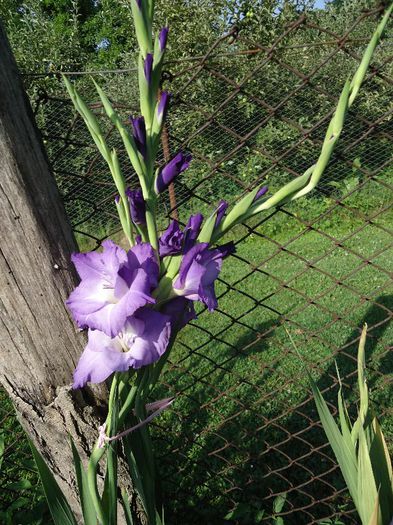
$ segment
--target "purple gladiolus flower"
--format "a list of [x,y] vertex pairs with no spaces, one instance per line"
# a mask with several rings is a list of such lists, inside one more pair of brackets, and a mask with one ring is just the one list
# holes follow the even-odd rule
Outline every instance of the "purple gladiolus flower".
[[161,236],[159,240],[159,255],[162,257],[170,255],[174,255],[180,253],[182,249],[184,235],[179,226],[177,221],[173,220],[165,231]]
[[253,202],[255,202],[261,197],[266,194],[268,190],[268,186],[262,186],[258,191],[256,194]]
[[162,309],[162,312],[170,317],[171,321],[172,330],[181,330],[185,326],[192,320],[197,318],[195,311],[194,306],[192,301],[183,297],[178,297],[173,299],[166,303]]
[[152,77],[153,57],[152,53],[148,53],[144,61],[144,73],[146,81],[149,86],[151,85]]
[[234,246],[232,242],[213,250],[209,250],[208,243],[199,243],[189,250],[184,256],[180,267],[178,279],[174,283],[174,291],[179,295],[194,301],[202,301],[208,307],[209,311],[213,311],[217,306],[217,300],[214,289],[214,283],[221,269],[223,258],[234,252]]
[[140,189],[132,190],[127,188],[126,193],[128,198],[130,206],[131,217],[133,222],[138,225],[142,225],[146,224],[146,205],[143,196],[142,190]]
[[179,152],[176,156],[171,159],[159,172],[157,176],[156,183],[156,192],[159,193],[163,192],[166,188],[173,180],[175,177],[188,168],[192,157],[188,154],[184,154],[183,152]]
[[127,318],[121,332],[113,338],[98,330],[88,330],[88,343],[79,361],[74,374],[74,388],[82,388],[87,382],[98,383],[103,381],[116,371],[126,371],[132,367],[137,369],[157,361],[165,351],[169,341],[171,330],[170,317],[145,307],[139,310],[134,315]]
[[131,122],[133,127],[133,137],[137,148],[140,153],[145,160],[146,158],[146,150],[147,152],[146,143],[146,130],[144,117],[141,116],[136,118],[130,117]]
[[157,117],[159,122],[161,122],[165,119],[167,112],[170,98],[170,94],[166,91],[162,91],[161,94],[159,102],[157,108]]
[[99,330],[112,337],[116,336],[123,328],[126,318],[148,303],[154,303],[155,299],[151,295],[151,291],[157,284],[159,271],[157,262],[152,247],[146,243],[134,246],[128,253],[111,241],[103,241],[103,253],[95,252],[72,254],[72,260],[82,281],[72,293],[66,303],[79,327]]
[[216,210],[216,218],[215,227],[217,228],[222,221],[228,207],[228,202],[224,200],[221,200]]
[[163,27],[160,32],[159,35],[159,41],[160,49],[161,53],[165,50],[167,42],[168,35],[169,29],[168,27]]
[[203,220],[203,215],[199,213],[191,216],[190,217],[184,230],[184,253],[188,252],[194,245],[197,238],[200,232],[201,227]]
[[137,4],[139,9],[143,8],[142,7],[142,0],[135,0]]

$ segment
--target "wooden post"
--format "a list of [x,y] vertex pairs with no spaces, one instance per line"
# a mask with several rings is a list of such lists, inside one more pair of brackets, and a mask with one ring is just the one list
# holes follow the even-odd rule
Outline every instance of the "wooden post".
[[15,405],[21,423],[49,464],[74,509],[79,508],[75,497],[72,457],[67,433],[71,434],[82,454],[87,451],[96,437],[98,424],[96,398],[87,390],[74,392],[70,387],[73,370],[83,348],[85,336],[76,329],[63,303],[76,283],[76,278],[69,257],[77,248],[34,118],[3,28],[0,23],[0,291],[0,380]]

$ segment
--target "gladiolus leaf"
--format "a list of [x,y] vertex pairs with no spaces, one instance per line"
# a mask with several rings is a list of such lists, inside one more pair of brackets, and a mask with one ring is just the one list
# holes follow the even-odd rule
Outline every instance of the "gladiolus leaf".
[[71,445],[73,454],[74,464],[77,479],[80,501],[85,525],[96,525],[97,519],[95,510],[94,505],[91,498],[86,473],[82,463],[77,449],[72,438],[71,439]]
[[[378,499],[378,492],[376,486],[369,454],[365,432],[361,425],[359,432],[358,468],[358,504],[357,508],[363,524],[368,524],[374,513],[375,503]],[[376,525],[381,525],[380,519],[378,520]]]
[[77,525],[77,522],[64,494],[63,493],[41,455],[37,450],[31,440],[29,442],[37,467],[51,514],[55,525]]

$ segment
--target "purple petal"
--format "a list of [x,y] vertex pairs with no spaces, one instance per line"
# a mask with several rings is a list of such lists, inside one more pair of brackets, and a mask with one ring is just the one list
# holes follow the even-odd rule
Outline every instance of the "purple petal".
[[168,27],[163,27],[160,32],[159,35],[159,40],[161,54],[165,49],[167,44],[167,41],[169,29]]
[[208,247],[208,243],[199,243],[194,246],[183,256],[179,271],[179,276],[177,280],[174,284],[174,288],[180,288],[184,287],[186,277],[191,265],[198,255],[204,251]]
[[194,245],[197,238],[200,232],[201,227],[203,220],[203,215],[199,213],[198,214],[192,215],[189,219],[184,230],[184,254]]
[[166,303],[162,309],[162,312],[170,317],[171,321],[172,328],[175,330],[181,330],[185,326],[192,320],[197,318],[194,307],[192,302],[184,297],[178,297],[173,299]]
[[258,191],[256,194],[253,202],[255,202],[261,197],[266,194],[268,190],[268,186],[262,186]]
[[208,243],[199,243],[192,247],[184,256],[181,263],[179,271],[179,276],[173,286],[176,293],[193,301],[198,300],[204,302],[210,311],[214,310],[217,305],[217,301],[214,290],[214,283],[218,276],[222,266],[223,258],[227,256],[234,251],[234,247],[233,242],[216,249],[208,250]]
[[[141,353],[142,344],[137,350],[134,345],[131,349],[132,352],[136,361],[135,367],[142,366],[155,362],[165,351],[169,342],[171,330],[169,316],[163,314],[148,308],[144,308],[135,313],[136,318],[144,323],[144,329],[136,341],[139,339],[144,341],[143,348],[145,349],[145,353]],[[138,360],[137,357],[137,351],[138,353]]]
[[216,248],[215,251],[220,253],[220,257],[225,258],[234,253],[235,253],[236,249],[235,245],[234,245],[233,241],[231,241],[227,243]]
[[146,145],[146,130],[144,117],[135,117],[137,118],[129,117],[133,127],[133,137],[137,148],[139,152],[140,152],[144,159],[146,159],[146,154],[147,150]]
[[113,287],[106,288],[104,283],[100,283],[89,281],[82,281],[78,287],[72,292],[66,304],[70,309],[77,324],[82,328],[88,327],[95,330],[100,330],[112,337],[118,334],[121,330],[127,317],[148,303],[154,303],[154,299],[150,296],[150,279],[146,272],[141,269],[137,269],[134,273],[130,287],[119,274]]
[[144,73],[146,81],[149,86],[151,85],[152,77],[153,57],[152,53],[148,53],[144,61]]
[[217,228],[222,221],[223,218],[228,207],[228,202],[224,200],[221,200],[216,210],[216,218],[215,227]]
[[155,253],[152,247],[149,243],[141,243],[136,245],[128,251],[127,255],[128,259],[128,266],[131,268],[137,268],[139,267],[143,269],[149,278],[151,290],[157,286],[159,274],[159,268]]
[[171,159],[159,172],[156,181],[156,192],[159,193],[163,192],[166,188],[173,180],[175,177],[188,168],[192,157],[188,154],[184,154],[183,152],[179,152],[176,156]]
[[76,268],[81,279],[110,277],[112,274],[116,273],[121,263],[126,262],[126,252],[112,241],[106,239],[102,244],[103,250],[102,252],[94,251],[86,253],[76,253],[72,254],[71,259]]
[[152,363],[159,359],[166,349],[170,338],[171,329],[169,316],[164,315],[148,308],[143,308],[133,316],[127,318],[122,331],[118,336],[112,338],[97,330],[88,330],[88,344],[80,359],[74,374],[74,388],[80,388],[88,382],[102,382],[114,372],[127,370],[131,367],[138,368]]
[[162,257],[170,255],[174,255],[180,253],[182,249],[184,234],[180,229],[177,221],[173,220],[168,227],[161,236],[159,240],[159,255]]
[[83,387],[87,382],[98,383],[102,382],[108,378],[114,371],[125,371],[129,369],[128,356],[119,349],[118,350],[113,347],[113,340],[105,334],[97,330],[89,330],[88,335],[88,343],[79,361],[74,374],[74,380],[73,387],[74,389]]
[[140,189],[132,190],[127,188],[126,193],[128,198],[130,206],[131,217],[133,222],[138,225],[142,225],[146,224],[146,205],[143,196],[142,190]]
[[82,328],[87,327],[105,332],[109,336],[117,335],[121,330],[127,316],[131,315],[138,309],[155,300],[151,297],[151,289],[156,286],[158,278],[158,264],[151,246],[145,244],[137,245],[126,254],[122,249],[110,241],[105,241],[103,245],[104,249],[103,253],[95,252],[84,254],[74,254],[73,260],[82,279],[78,286],[70,295],[66,303],[78,325]]
[[166,117],[170,99],[170,95],[167,91],[162,91],[161,94],[159,102],[157,108],[157,113],[158,119],[161,123]]

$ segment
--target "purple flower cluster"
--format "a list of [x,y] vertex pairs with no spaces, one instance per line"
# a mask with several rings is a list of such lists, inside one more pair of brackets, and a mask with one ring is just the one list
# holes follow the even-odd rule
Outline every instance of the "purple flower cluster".
[[[114,372],[126,371],[131,367],[136,369],[153,363],[160,358],[167,348],[171,335],[185,326],[196,315],[191,301],[203,301],[211,311],[218,305],[213,286],[221,268],[223,258],[233,251],[233,245],[226,245],[216,249],[209,249],[207,243],[197,243],[196,239],[201,228],[202,216],[198,214],[191,217],[183,232],[174,220],[160,239],[160,256],[183,254],[178,277],[174,283],[172,297],[157,310],[153,291],[157,288],[159,277],[159,266],[153,249],[149,243],[138,243],[127,252],[110,240],[103,241],[103,251],[74,254],[72,260],[82,280],[66,302],[79,328],[88,330],[88,342],[74,373],[74,388],[80,388],[88,382],[102,382]],[[133,198],[129,195],[131,203]]]
[[84,254],[73,254],[72,259],[81,279],[79,286],[72,292],[66,303],[80,328],[88,328],[88,344],[79,362],[74,375],[74,388],[81,387],[88,381],[99,382],[104,380],[115,371],[127,370],[131,366],[137,368],[153,362],[165,351],[170,338],[170,316],[153,311],[149,306],[155,302],[152,293],[158,282],[158,264],[152,247],[146,243],[137,245],[127,252],[111,241],[103,241],[103,252],[92,252]]
[[[208,243],[197,242],[204,216],[198,214],[191,216],[183,231],[174,220],[159,239],[158,254],[154,251],[151,245],[140,240],[146,233],[146,203],[141,189],[126,189],[131,219],[138,231],[137,244],[127,252],[110,240],[102,242],[102,251],[74,254],[72,260],[82,281],[65,301],[80,329],[88,329],[88,342],[74,373],[74,388],[80,388],[88,382],[102,382],[115,372],[127,371],[130,367],[137,369],[156,362],[167,349],[171,337],[195,317],[193,301],[203,302],[210,311],[217,307],[214,285],[225,257],[234,251],[233,243],[210,250]],[[179,152],[156,174],[155,185],[156,194],[162,192],[176,176],[188,168],[191,160],[191,155]],[[178,275],[174,278],[169,291],[162,292],[159,283],[161,257],[179,257]],[[143,117],[131,118],[134,143],[142,159],[146,160],[148,153],[145,121]],[[144,64],[145,82],[151,83],[152,65],[152,55],[147,54]],[[163,119],[170,95],[163,91],[158,107],[158,116]],[[216,211],[216,227],[222,221],[228,205],[225,201],[221,201]],[[160,36],[160,45],[163,50],[166,44],[167,31],[165,27]],[[118,195],[115,200],[119,207],[122,201]]]

